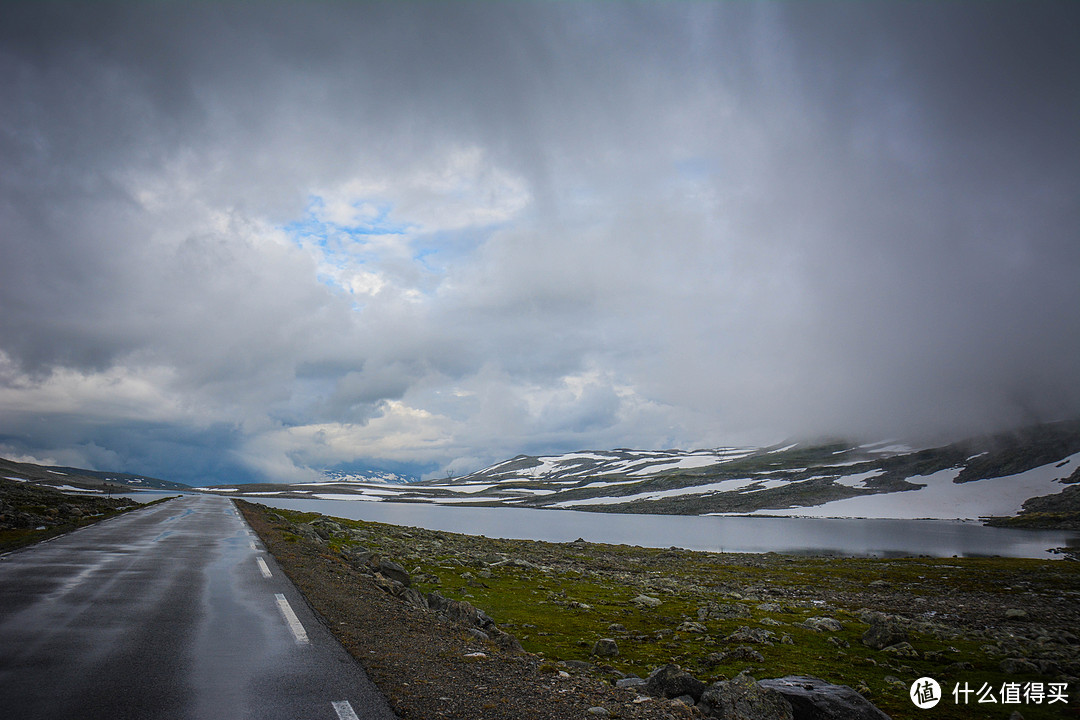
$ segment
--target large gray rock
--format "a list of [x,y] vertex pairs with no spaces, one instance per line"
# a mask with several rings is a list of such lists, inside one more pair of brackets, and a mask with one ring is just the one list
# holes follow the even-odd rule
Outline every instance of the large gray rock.
[[384,576],[396,581],[407,587],[411,585],[411,579],[409,574],[402,566],[397,563],[385,558],[380,558],[374,565],[373,569]]
[[909,640],[908,633],[895,619],[887,617],[880,617],[872,619],[869,629],[862,635],[862,643],[868,647],[878,650]]
[[704,683],[683,670],[678,665],[669,664],[660,667],[653,671],[647,679],[645,690],[650,695],[670,699],[689,694],[697,703],[706,687]]
[[843,625],[834,618],[822,616],[809,618],[801,624],[801,626],[818,632],[838,632],[843,630]]
[[724,642],[735,644],[736,643],[752,643],[772,645],[776,637],[774,632],[761,628],[751,628],[747,626],[741,626],[731,634],[724,638]]
[[794,720],[890,720],[887,716],[852,688],[842,685],[835,685],[820,679],[808,676],[787,676],[782,678],[762,680],[758,683],[763,687],[779,692],[792,706]]
[[325,544],[325,540],[312,525],[305,523],[298,523],[293,525],[289,529],[290,531],[304,539],[316,543]]
[[332,537],[344,534],[345,528],[338,523],[327,518],[318,518],[312,521],[311,525],[322,538],[327,540]]
[[709,601],[697,609],[697,613],[699,621],[704,621],[712,619],[747,619],[752,617],[752,611],[748,606],[740,603],[718,603]]
[[618,656],[619,652],[618,646],[615,640],[610,638],[602,638],[595,643],[592,649],[592,654],[601,657],[613,657]]
[[494,625],[494,621],[485,613],[466,601],[447,600],[446,605],[442,612],[449,618],[465,625],[485,629]]
[[724,720],[794,720],[792,706],[782,694],[775,690],[761,686],[754,678],[746,674],[741,674],[732,680],[713,683],[703,693],[697,706],[706,717],[717,718]]
[[662,604],[662,601],[654,597],[641,594],[634,598],[631,602],[641,607],[655,608]]

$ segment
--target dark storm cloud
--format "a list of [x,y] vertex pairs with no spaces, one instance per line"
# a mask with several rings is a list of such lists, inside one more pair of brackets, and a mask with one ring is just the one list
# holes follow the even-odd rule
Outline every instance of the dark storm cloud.
[[0,430],[12,452],[158,465],[168,449],[137,428],[174,428],[199,478],[214,464],[277,477],[305,476],[306,469],[369,459],[462,469],[521,451],[614,446],[684,447],[822,433],[952,434],[1080,413],[1080,285],[1078,12],[1074,3],[611,4],[603,3],[18,4],[0,9]]

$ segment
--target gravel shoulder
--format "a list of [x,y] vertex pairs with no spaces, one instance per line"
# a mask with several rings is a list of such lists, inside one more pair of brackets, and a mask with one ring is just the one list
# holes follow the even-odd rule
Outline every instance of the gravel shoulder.
[[364,668],[403,719],[564,720],[577,717],[590,717],[589,708],[603,707],[617,717],[645,720],[667,720],[694,717],[693,712],[683,704],[652,699],[635,704],[636,692],[613,688],[599,679],[560,673],[558,666],[529,653],[507,651],[473,636],[461,625],[407,604],[381,590],[373,579],[315,543],[290,541],[265,509],[238,502],[245,518],[321,619]]

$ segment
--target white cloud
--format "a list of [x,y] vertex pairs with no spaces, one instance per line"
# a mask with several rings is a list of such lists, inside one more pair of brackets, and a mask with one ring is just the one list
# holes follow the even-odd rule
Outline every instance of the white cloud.
[[268,5],[257,10],[156,4],[46,13],[31,5],[3,6],[0,19],[0,198],[0,353],[0,439],[22,455],[49,456],[92,445],[119,458],[166,457],[157,423],[207,454],[192,476],[210,476],[214,457],[233,471],[234,449],[248,466],[281,478],[327,462],[384,458],[457,468],[530,450],[739,444],[801,432],[945,430],[1080,412],[1076,221],[1078,136],[1061,104],[1075,43],[1048,14],[1004,5],[898,6],[510,4]]

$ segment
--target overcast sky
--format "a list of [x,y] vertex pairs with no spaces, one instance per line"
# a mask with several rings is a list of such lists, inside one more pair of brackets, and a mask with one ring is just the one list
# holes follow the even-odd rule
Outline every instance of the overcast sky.
[[147,473],[190,483],[313,479],[321,468],[372,466],[429,476],[467,472],[518,454],[621,447],[687,449],[837,434],[874,439],[948,437],[1080,413],[1080,2],[725,3],[168,3],[51,5],[29,2],[0,5],[0,457]]

